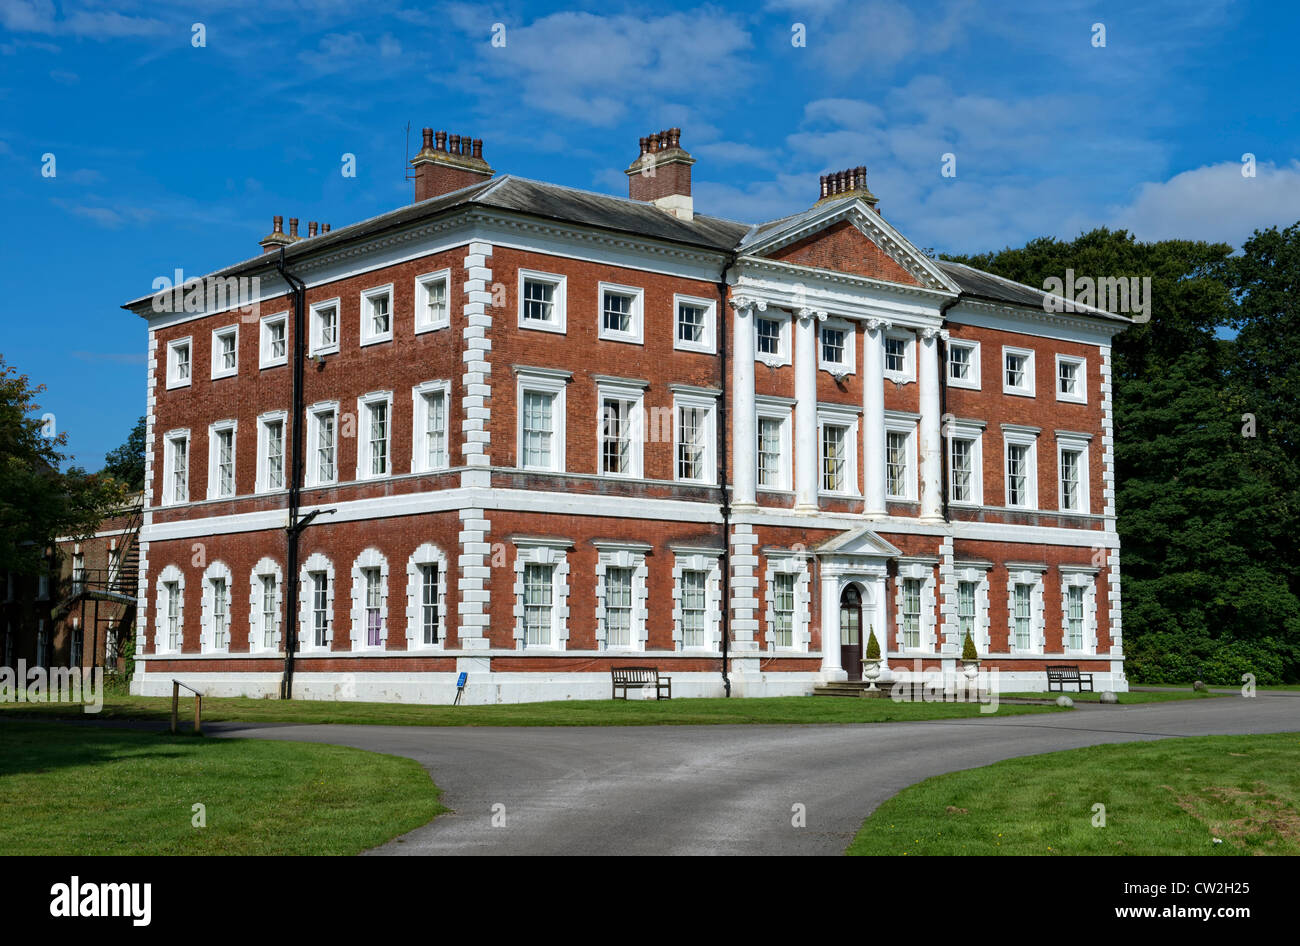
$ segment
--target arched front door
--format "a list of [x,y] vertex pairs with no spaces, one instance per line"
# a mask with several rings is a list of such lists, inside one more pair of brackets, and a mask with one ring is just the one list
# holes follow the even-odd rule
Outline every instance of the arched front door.
[[839,619],[841,650],[841,666],[845,671],[849,680],[856,681],[861,679],[862,640],[861,636],[862,608],[861,594],[856,585],[847,585],[841,594]]

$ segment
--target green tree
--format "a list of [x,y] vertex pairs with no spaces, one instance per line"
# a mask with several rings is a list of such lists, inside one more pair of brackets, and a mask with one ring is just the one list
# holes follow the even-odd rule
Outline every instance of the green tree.
[[43,385],[32,387],[27,376],[21,375],[0,356],[0,569],[31,575],[40,571],[47,548],[60,536],[87,537],[95,531],[104,510],[121,503],[125,497],[121,486],[109,477],[91,474],[75,466],[62,473],[59,467],[69,458],[58,450],[66,444],[66,435],[49,436],[46,422],[37,414],[41,408],[34,400],[44,389]]
[[129,434],[126,442],[106,455],[106,461],[102,473],[111,476],[135,493],[144,489],[146,418],[141,416]]

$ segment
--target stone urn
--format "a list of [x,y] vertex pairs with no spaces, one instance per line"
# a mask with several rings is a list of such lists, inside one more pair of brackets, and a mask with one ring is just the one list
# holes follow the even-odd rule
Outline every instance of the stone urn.
[[879,659],[874,659],[862,658],[862,678],[867,681],[869,685],[867,689],[870,691],[878,691],[876,685],[876,681],[881,675],[881,665],[882,661]]
[[973,681],[977,677],[980,661],[977,659],[962,659],[963,675],[969,680]]

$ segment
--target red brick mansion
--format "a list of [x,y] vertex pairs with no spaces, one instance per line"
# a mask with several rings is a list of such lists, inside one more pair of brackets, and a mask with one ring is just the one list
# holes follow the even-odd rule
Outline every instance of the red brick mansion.
[[275,226],[259,255],[206,277],[207,283],[252,280],[253,310],[208,291],[174,306],[147,295],[124,306],[148,320],[148,469],[140,563],[136,693],[169,694],[173,677],[213,695],[291,693],[300,697],[450,703],[464,671],[470,703],[608,697],[611,666],[650,665],[672,676],[674,696],[807,694],[820,682],[859,678],[865,641],[874,632],[888,667],[954,667],[967,633],[1004,690],[1043,689],[1045,663],[1068,663],[1096,673],[1098,688],[1124,689],[1110,379],[1110,340],[1130,319],[1094,309],[1051,313],[1040,291],[923,254],[879,213],[862,166],[824,177],[803,213],[754,225],[694,213],[690,157],[675,129],[642,138],[624,199],[498,174],[484,161],[481,141],[425,130],[412,204],[345,228]]

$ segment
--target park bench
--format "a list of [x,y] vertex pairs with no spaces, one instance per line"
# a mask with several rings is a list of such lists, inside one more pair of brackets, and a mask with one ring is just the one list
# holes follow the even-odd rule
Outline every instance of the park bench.
[[1093,674],[1081,672],[1076,665],[1048,665],[1046,669],[1048,684],[1048,693],[1057,690],[1064,692],[1065,685],[1072,684],[1076,686],[1078,692],[1088,691],[1093,693]]
[[620,688],[626,701],[628,689],[655,689],[656,700],[661,699],[661,694],[671,699],[671,677],[661,675],[656,667],[611,667],[612,689],[612,698],[618,698]]

